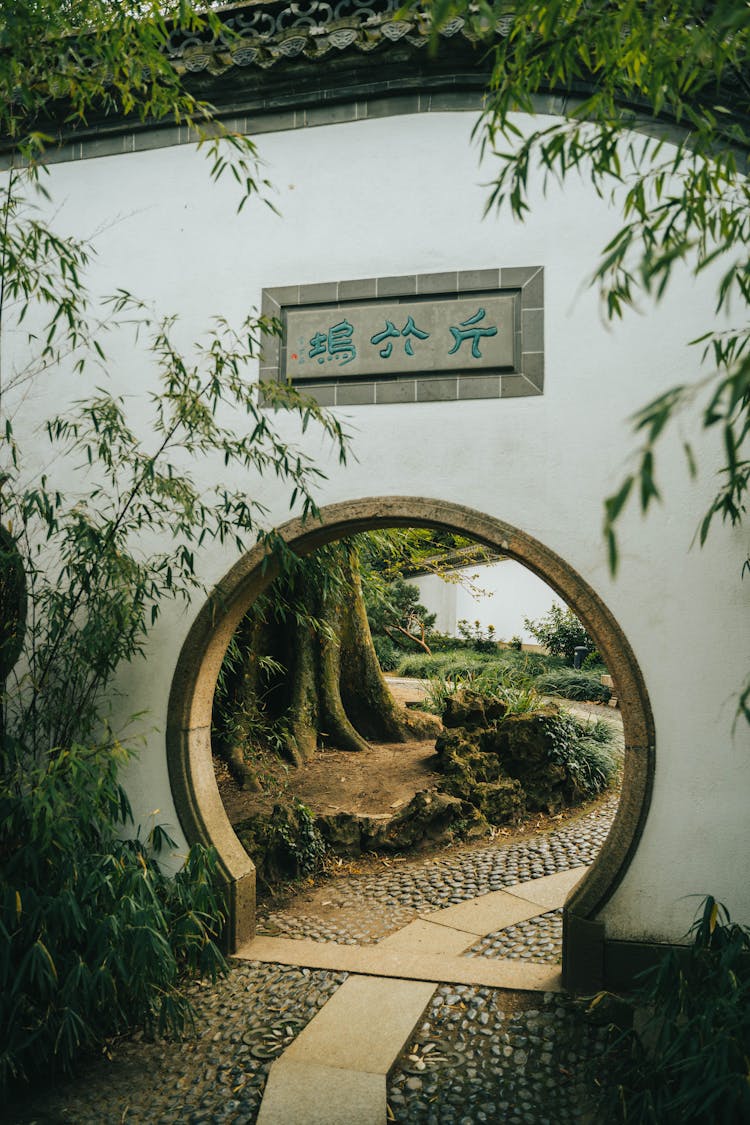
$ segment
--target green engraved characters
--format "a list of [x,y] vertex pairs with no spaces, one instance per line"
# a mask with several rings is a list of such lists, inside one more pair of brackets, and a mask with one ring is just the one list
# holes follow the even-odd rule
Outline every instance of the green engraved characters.
[[309,359],[317,358],[319,364],[323,364],[327,359],[332,360],[338,357],[339,366],[343,366],[353,361],[356,357],[357,351],[352,339],[354,330],[352,325],[345,319],[330,328],[327,333],[316,332],[309,342],[310,346]]
[[386,327],[383,331],[372,336],[370,343],[377,346],[385,342],[385,346],[379,350],[379,355],[385,359],[390,358],[393,348],[393,339],[405,338],[405,353],[409,356],[415,355],[411,337],[423,340],[427,339],[430,334],[417,328],[413,317],[409,316],[403,328],[399,331],[391,320],[386,319]]
[[485,317],[487,311],[483,308],[479,308],[476,314],[464,321],[457,327],[450,327],[450,331],[454,338],[454,344],[448,354],[453,355],[458,351],[462,343],[467,340],[472,339],[471,356],[478,359],[482,358],[479,343],[480,337],[491,337],[497,335],[498,327],[477,327]]
[[[425,302],[401,308],[393,304],[381,306],[380,310],[371,306],[304,313],[306,320],[304,329],[297,338],[299,352],[288,351],[290,360],[301,364],[302,378],[313,378],[310,363],[316,372],[320,368],[335,378],[339,369],[348,368],[341,376],[395,375],[400,371],[431,371],[489,365],[494,349],[485,343],[493,337],[506,336],[494,315],[496,305],[474,305],[474,299],[469,301],[450,301],[443,310]],[[473,305],[476,311],[454,326],[451,321],[470,311]],[[341,319],[331,324],[335,315]]]

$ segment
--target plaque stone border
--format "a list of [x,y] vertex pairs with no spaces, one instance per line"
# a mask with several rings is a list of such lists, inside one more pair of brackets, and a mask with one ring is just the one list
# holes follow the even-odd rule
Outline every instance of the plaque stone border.
[[[284,320],[284,310],[303,307],[335,309],[354,301],[412,301],[416,298],[459,297],[474,293],[504,293],[518,295],[515,321],[517,365],[512,372],[490,373],[486,372],[412,375],[380,378],[305,381],[299,388],[325,406],[350,406],[538,396],[544,391],[544,266],[532,266],[443,272],[296,285],[263,289],[261,310],[264,317]],[[281,337],[268,335],[264,341],[259,377],[264,381],[283,380],[285,342]]]

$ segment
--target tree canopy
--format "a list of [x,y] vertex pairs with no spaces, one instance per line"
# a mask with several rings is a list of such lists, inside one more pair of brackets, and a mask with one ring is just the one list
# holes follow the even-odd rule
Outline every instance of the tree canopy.
[[[469,23],[473,36],[489,45],[494,56],[492,77],[480,126],[484,150],[497,161],[488,208],[507,206],[521,219],[529,212],[529,183],[540,174],[558,184],[581,172],[619,208],[623,225],[601,252],[595,272],[609,318],[620,318],[642,295],[659,301],[678,268],[698,276],[718,263],[722,270],[716,294],[716,313],[739,315],[736,326],[719,328],[691,343],[703,351],[703,374],[697,380],[676,385],[643,406],[632,420],[640,444],[633,465],[615,494],[606,499],[604,526],[613,573],[618,565],[616,522],[627,504],[637,495],[643,512],[661,498],[655,465],[659,439],[682,411],[698,410],[704,430],[720,430],[725,454],[717,492],[697,531],[702,544],[716,518],[738,525],[744,516],[750,479],[750,332],[747,309],[750,298],[750,190],[746,176],[750,133],[750,8],[733,0],[517,0],[487,4],[486,0],[435,0],[430,7],[436,27],[458,15]],[[564,95],[567,107],[564,119],[521,132],[514,112],[533,111],[535,94]],[[701,452],[684,443],[687,472],[698,473]]]

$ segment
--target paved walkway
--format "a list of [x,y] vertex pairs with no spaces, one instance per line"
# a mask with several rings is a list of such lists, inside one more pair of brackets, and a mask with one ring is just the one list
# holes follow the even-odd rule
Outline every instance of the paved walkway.
[[601,1034],[584,1026],[559,989],[560,905],[605,838],[617,803],[613,796],[550,831],[515,839],[457,846],[432,856],[393,859],[298,894],[290,903],[260,912],[260,935],[235,958],[226,979],[189,986],[197,1017],[196,1037],[177,1043],[149,1041],[139,1032],[111,1045],[111,1057],[87,1063],[76,1078],[30,1094],[2,1117],[3,1122],[43,1125],[274,1125],[367,1125],[394,1121],[404,1125],[569,1125],[584,1121],[587,1095],[584,1062],[599,1050]]
[[561,988],[559,971],[554,967],[510,959],[488,960],[461,956],[481,938],[559,907],[582,876],[580,867],[519,884],[514,892],[497,891],[426,914],[376,945],[360,947],[282,938],[259,937],[238,952],[239,957],[258,961],[346,971],[352,974],[272,1066],[257,1121],[261,1125],[383,1125],[388,1116],[386,1078],[433,996],[435,983],[446,982],[528,991],[552,992]]

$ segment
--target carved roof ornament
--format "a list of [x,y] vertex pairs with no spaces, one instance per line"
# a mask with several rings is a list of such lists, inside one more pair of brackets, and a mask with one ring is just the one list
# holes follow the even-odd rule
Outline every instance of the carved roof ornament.
[[[382,43],[395,43],[402,39],[416,47],[423,47],[428,41],[431,27],[429,13],[417,7],[411,9],[406,17],[398,18],[404,0],[339,0],[338,4],[325,0],[300,0],[292,3],[254,3],[238,8],[227,8],[220,12],[224,31],[218,35],[189,35],[177,28],[170,39],[169,54],[178,72],[221,74],[234,67],[269,67],[281,60],[303,56],[312,60],[324,57],[331,49],[342,51],[351,47],[365,53]],[[441,28],[440,35],[447,40],[460,34],[473,43],[478,37],[463,18],[457,17]],[[513,18],[506,15],[498,19],[495,29],[499,36],[508,36]]]

